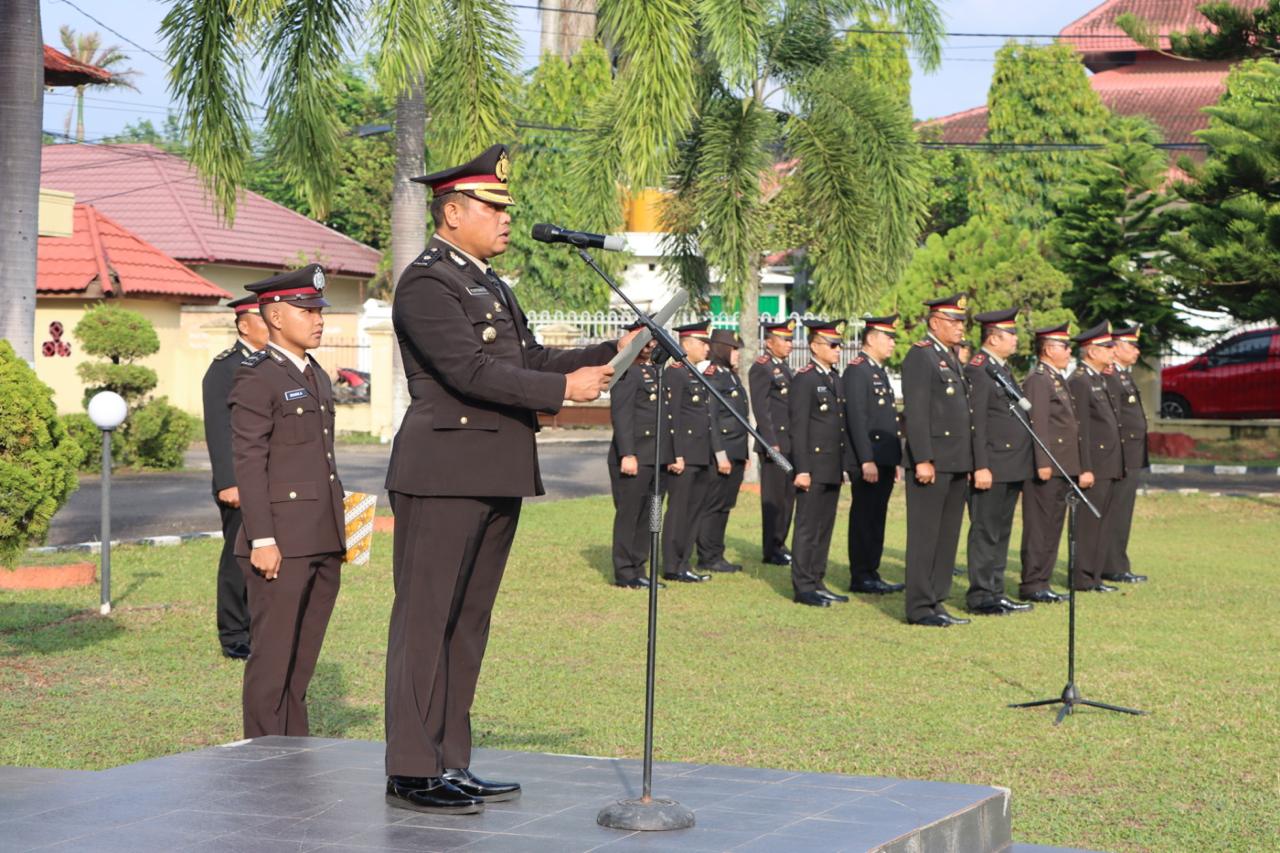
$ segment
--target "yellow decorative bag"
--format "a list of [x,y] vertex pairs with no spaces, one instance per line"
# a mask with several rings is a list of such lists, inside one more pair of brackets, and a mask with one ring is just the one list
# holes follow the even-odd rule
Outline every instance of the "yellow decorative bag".
[[344,492],[344,501],[345,531],[347,547],[345,562],[354,565],[364,565],[369,563],[376,511],[377,495],[357,492]]

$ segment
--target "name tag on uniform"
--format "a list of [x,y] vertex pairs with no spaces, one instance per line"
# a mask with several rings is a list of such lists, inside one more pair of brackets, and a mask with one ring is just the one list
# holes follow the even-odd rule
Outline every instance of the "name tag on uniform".
[[489,294],[489,292],[487,288],[483,286],[468,286],[467,290],[470,295],[477,296],[485,296]]
[[308,390],[300,388],[298,389],[292,390],[285,392],[284,397],[285,401],[291,401],[303,398],[308,396]]

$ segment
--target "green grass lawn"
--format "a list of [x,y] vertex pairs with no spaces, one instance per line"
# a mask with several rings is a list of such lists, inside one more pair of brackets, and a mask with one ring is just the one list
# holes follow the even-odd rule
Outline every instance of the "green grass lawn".
[[[1057,695],[1065,681],[1066,605],[944,630],[909,627],[902,622],[902,596],[862,597],[847,605],[818,610],[792,604],[787,570],[758,564],[758,500],[745,493],[729,527],[729,557],[748,564],[747,572],[661,592],[657,758],[990,784],[1012,788],[1015,836],[1021,841],[1115,850],[1275,850],[1280,833],[1280,687],[1280,619],[1275,608],[1280,501],[1173,495],[1140,497],[1132,555],[1151,583],[1081,600],[1077,681],[1087,697],[1152,711],[1142,718],[1086,709],[1054,728],[1053,709],[1009,710],[1006,703]],[[116,610],[108,619],[96,616],[97,588],[0,595],[0,764],[93,769],[238,739],[240,665],[220,657],[214,629],[213,582],[218,542],[170,548],[117,548],[113,561]],[[611,508],[607,497],[527,505],[499,603],[474,716],[477,743],[489,747],[636,757],[641,749],[645,594],[607,586]],[[390,599],[390,536],[378,535],[372,565],[348,569],[311,693],[312,733],[322,736],[381,739],[384,643]],[[892,506],[885,577],[902,579],[903,509],[900,490]],[[838,527],[829,585],[848,584],[843,535],[846,499]],[[965,582],[958,578],[950,605],[961,612]],[[1008,582],[1016,588],[1016,553]]]

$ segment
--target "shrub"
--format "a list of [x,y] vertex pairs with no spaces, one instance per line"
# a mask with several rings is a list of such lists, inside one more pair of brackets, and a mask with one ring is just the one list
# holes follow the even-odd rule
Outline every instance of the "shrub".
[[[101,432],[86,413],[74,413],[61,416],[61,420],[71,440],[80,446],[84,455],[79,467],[80,473],[101,473]],[[112,432],[112,457],[114,463],[119,464],[124,451],[124,437],[120,429]]]
[[77,486],[76,471],[83,453],[79,444],[68,435],[54,408],[51,389],[37,378],[30,366],[15,354],[9,342],[0,338],[0,565],[10,565],[29,545],[42,543],[47,536],[50,520]]
[[121,454],[123,464],[143,468],[173,469],[182,467],[185,452],[200,426],[199,421],[168,402],[167,397],[160,397],[136,409],[130,416],[130,425]]
[[76,370],[86,385],[85,401],[101,390],[112,390],[119,394],[132,406],[154,388],[158,381],[155,371],[145,366],[132,364],[133,360],[156,353],[159,348],[159,339],[150,321],[142,314],[108,303],[101,303],[86,310],[74,328],[74,334],[86,354],[106,358],[106,362],[84,362]]

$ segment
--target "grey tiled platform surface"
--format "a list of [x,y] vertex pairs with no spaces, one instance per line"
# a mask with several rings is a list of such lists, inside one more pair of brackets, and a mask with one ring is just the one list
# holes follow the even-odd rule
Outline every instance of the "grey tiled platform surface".
[[388,807],[383,798],[382,744],[363,741],[272,737],[151,760],[96,773],[0,768],[0,847],[6,851],[41,850],[143,851],[178,850],[245,852],[410,850],[421,851],[789,851],[866,851],[973,853],[1010,849],[1009,792],[983,786],[704,765],[656,764],[654,794],[675,798],[697,813],[694,829],[668,833],[630,833],[598,827],[594,818],[609,801],[639,795],[638,761],[478,749],[472,766],[480,776],[520,781],[525,788],[520,800],[489,805],[480,816],[430,816]]

